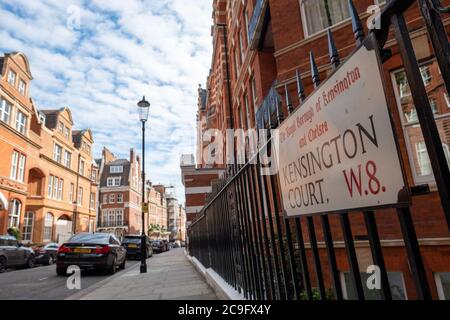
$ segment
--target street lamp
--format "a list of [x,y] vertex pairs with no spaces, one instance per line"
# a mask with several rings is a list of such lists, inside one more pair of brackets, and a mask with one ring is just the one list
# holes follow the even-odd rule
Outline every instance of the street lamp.
[[145,100],[145,95],[142,101],[138,102],[137,106],[138,106],[140,120],[142,124],[142,203],[141,207],[142,213],[142,223],[141,246],[141,258],[140,273],[147,273],[146,254],[146,245],[145,220],[145,212],[144,208],[145,200],[145,125],[148,119],[150,104],[149,102]]

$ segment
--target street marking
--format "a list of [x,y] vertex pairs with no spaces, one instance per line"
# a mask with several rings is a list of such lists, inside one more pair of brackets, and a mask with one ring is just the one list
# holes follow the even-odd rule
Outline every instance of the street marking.
[[41,281],[48,279],[48,277],[46,277],[44,278],[38,280]]

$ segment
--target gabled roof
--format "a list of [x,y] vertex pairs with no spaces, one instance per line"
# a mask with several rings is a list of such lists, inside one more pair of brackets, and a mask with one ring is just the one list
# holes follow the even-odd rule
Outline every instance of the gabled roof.
[[46,117],[46,121],[45,125],[50,129],[55,129],[57,126],[58,121],[58,117],[62,112],[66,113],[71,124],[73,125],[73,120],[71,110],[67,107],[63,107],[65,108],[58,109],[54,109],[40,110],[40,112],[44,113]]
[[[8,57],[15,61],[16,63],[22,70],[24,72],[28,75],[30,79],[34,79],[31,73],[30,66],[28,59],[24,53],[20,52],[12,52],[4,55],[5,56],[1,59]],[[2,68],[3,66],[3,60],[2,62]]]

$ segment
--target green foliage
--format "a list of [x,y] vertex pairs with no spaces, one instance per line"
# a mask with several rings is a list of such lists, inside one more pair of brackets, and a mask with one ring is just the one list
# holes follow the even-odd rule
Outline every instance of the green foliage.
[[14,237],[19,241],[21,240],[21,235],[20,230],[14,227],[12,227],[7,230],[7,232],[8,234]]
[[[313,298],[312,300],[321,300],[321,297],[320,292],[318,288],[312,288],[312,292]],[[325,300],[333,300],[334,298],[334,294],[332,289],[327,289],[326,292]],[[303,291],[300,296],[300,300],[309,300],[306,291]]]
[[149,232],[156,232],[161,231],[161,227],[157,224],[151,224],[149,230]]

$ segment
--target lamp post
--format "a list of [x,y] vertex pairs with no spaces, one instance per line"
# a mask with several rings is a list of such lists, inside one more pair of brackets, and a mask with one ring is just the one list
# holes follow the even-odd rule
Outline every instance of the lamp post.
[[145,100],[145,95],[142,101],[138,102],[137,106],[138,106],[140,120],[142,124],[142,202],[141,206],[142,214],[142,223],[141,246],[141,258],[140,273],[146,273],[147,271],[146,257],[147,253],[146,245],[145,220],[145,212],[144,208],[145,200],[145,125],[148,119],[150,104],[149,102]]

